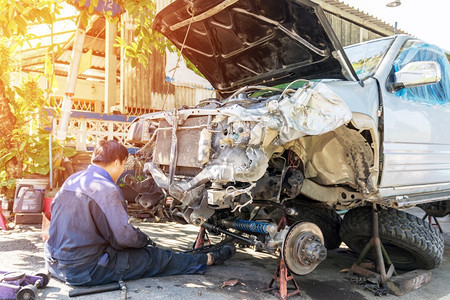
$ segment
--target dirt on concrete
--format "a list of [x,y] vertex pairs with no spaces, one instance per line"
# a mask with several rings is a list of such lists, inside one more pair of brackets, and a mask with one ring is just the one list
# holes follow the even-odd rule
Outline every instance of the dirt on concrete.
[[[237,254],[223,265],[209,267],[204,275],[184,275],[141,279],[126,282],[127,290],[127,299],[267,299],[279,299],[266,290],[276,269],[278,257],[246,248],[238,248]],[[327,258],[312,272],[304,276],[294,276],[301,290],[301,295],[297,295],[289,299],[326,299],[341,300],[380,299],[356,280],[341,271],[351,266],[357,256],[342,244],[339,249],[329,251]],[[24,271],[30,273],[44,269],[43,244],[40,226],[17,225],[9,231],[0,231],[0,270],[9,271]],[[443,227],[446,247],[441,265],[432,271],[432,278],[430,282],[419,289],[402,296],[387,295],[381,298],[402,300],[421,299],[450,299],[450,216],[438,219]],[[184,225],[173,223],[158,223],[136,222],[135,225],[148,234],[161,247],[183,251],[191,249],[199,228],[192,225]],[[40,299],[69,299],[68,293],[73,288],[56,279],[52,279],[45,289],[39,290]],[[105,299],[121,299],[121,291],[113,291],[104,293],[77,297],[84,300]],[[237,284],[230,286],[223,284],[230,280],[237,280]],[[421,210],[413,210],[416,214],[420,214]],[[214,240],[219,237],[210,237]]]

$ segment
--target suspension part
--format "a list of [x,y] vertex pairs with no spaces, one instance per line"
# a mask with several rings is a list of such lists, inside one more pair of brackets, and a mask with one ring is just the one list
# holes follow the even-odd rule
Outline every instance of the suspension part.
[[235,238],[239,240],[243,241],[251,245],[254,245],[261,244],[260,242],[255,240],[256,239],[247,238],[235,233],[229,231],[218,227],[208,223],[204,222],[201,225],[205,227],[207,229],[213,232],[219,232]]
[[277,226],[275,225],[264,222],[251,221],[247,220],[235,219],[237,220],[232,221],[228,221],[226,220],[221,223],[228,228],[233,228],[239,230],[239,231],[255,233],[266,234],[274,235],[277,231]]

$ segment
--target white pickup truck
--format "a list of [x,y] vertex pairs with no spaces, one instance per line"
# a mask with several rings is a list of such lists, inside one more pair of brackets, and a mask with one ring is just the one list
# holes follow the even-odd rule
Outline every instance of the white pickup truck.
[[[232,231],[266,251],[273,252],[280,249],[288,267],[295,274],[308,274],[326,256],[326,249],[338,248],[342,239],[351,249],[360,252],[371,236],[371,208],[375,202],[379,207],[380,236],[391,259],[398,269],[436,268],[442,260],[444,244],[441,234],[427,222],[400,209],[422,204],[430,214],[449,214],[450,184],[450,65],[442,50],[410,36],[398,35],[370,41],[342,48],[319,5],[307,0],[177,0],[157,15],[154,26],[178,47],[214,87],[217,97],[201,100],[196,106],[142,115],[130,128],[130,140],[141,147],[141,157],[149,178],[143,183],[132,183],[141,193],[138,200],[145,207],[163,206],[176,221],[208,225],[211,230]],[[336,211],[347,211],[343,220]]]

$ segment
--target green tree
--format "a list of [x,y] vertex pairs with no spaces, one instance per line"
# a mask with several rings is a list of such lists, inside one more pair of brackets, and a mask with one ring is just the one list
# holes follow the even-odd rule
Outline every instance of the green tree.
[[[0,130],[4,133],[0,135],[0,186],[10,188],[14,186],[14,179],[30,173],[37,174],[46,175],[50,172],[49,150],[49,131],[51,120],[49,117],[48,104],[44,96],[44,91],[37,86],[38,78],[34,76],[28,75],[23,78],[20,85],[11,87],[8,85],[3,94],[2,109],[2,118]],[[0,44],[0,61],[3,68],[9,65],[9,70],[15,69],[10,66],[14,65],[14,61],[10,56],[10,49],[4,45]],[[51,150],[62,149],[66,157],[75,154],[75,149],[67,147],[63,147],[53,140]],[[8,71],[3,72],[2,83],[8,76]]]
[[119,45],[125,48],[126,55],[131,61],[131,65],[133,66],[138,62],[146,67],[150,60],[149,56],[153,54],[154,51],[163,52],[168,49],[175,51],[176,49],[168,40],[159,33],[152,30],[153,21],[156,14],[156,6],[152,0],[125,1],[121,0],[122,5],[131,17],[131,18],[135,20],[134,41],[128,44],[120,38],[117,38]]
[[[12,178],[21,178],[24,172],[36,172],[45,174],[48,170],[48,156],[43,155],[42,147],[48,148],[48,132],[44,132],[42,128],[46,126],[44,106],[48,104],[44,98],[43,93],[35,84],[35,79],[31,78],[24,80],[21,87],[10,86],[9,76],[16,65],[12,58],[16,57],[14,51],[22,46],[31,36],[27,30],[29,24],[52,24],[61,9],[64,2],[74,4],[74,0],[63,1],[59,0],[0,0],[0,121],[0,185],[11,185]],[[126,55],[131,58],[133,65],[137,62],[146,64],[153,51],[161,51],[170,45],[162,37],[151,30],[153,20],[155,16],[155,3],[151,0],[116,0],[135,21],[134,41],[128,44],[119,39],[120,46],[125,47]],[[77,0],[79,7],[87,6],[81,10],[80,17],[83,24],[87,26],[88,20],[99,0]],[[103,13],[110,22],[118,21],[118,17],[113,17],[107,12]],[[54,51],[54,47],[50,44],[48,52]],[[40,123],[33,122],[37,119],[40,119]],[[29,132],[36,132],[30,136]]]
[[[8,150],[12,148],[11,134],[16,122],[16,118],[11,111],[10,103],[11,91],[8,86],[10,66],[10,53],[9,48],[1,44],[0,45],[0,136],[3,138],[0,144],[1,149]],[[17,158],[13,158],[8,161],[5,164],[8,179],[13,178],[21,171],[17,168],[18,162]]]
[[[150,56],[154,51],[163,52],[167,49],[174,51],[177,49],[172,44],[159,33],[152,30],[153,21],[156,14],[156,8],[154,0],[115,0],[124,10],[134,22],[134,39],[127,42],[117,36],[117,46],[124,47],[126,56],[130,61],[133,68],[138,62],[146,67],[150,60]],[[79,0],[77,6],[82,7],[80,16],[83,24],[87,25],[89,16],[94,13],[94,8],[98,3],[99,0]],[[102,14],[107,18],[109,22],[117,22],[120,24],[119,20],[120,16],[112,17],[108,11]],[[68,3],[73,2],[69,0]]]
[[[30,0],[14,1],[4,0],[0,0],[0,48],[0,150],[0,179],[3,185],[11,185],[10,180],[14,178],[21,178],[24,164],[24,159],[26,151],[21,152],[16,150],[25,150],[25,146],[28,145],[28,138],[25,142],[21,138],[21,134],[26,133],[23,115],[19,111],[22,106],[20,104],[35,98],[36,89],[27,90],[27,88],[15,90],[10,84],[10,74],[17,66],[12,58],[14,50],[21,46],[29,37],[26,26],[30,23],[45,23],[49,24],[53,22],[53,13],[58,11],[59,7],[58,2],[51,0],[42,0],[38,1]],[[16,95],[16,91],[20,91],[21,95]],[[35,108],[33,104],[29,107]],[[14,153],[18,155],[11,155]]]

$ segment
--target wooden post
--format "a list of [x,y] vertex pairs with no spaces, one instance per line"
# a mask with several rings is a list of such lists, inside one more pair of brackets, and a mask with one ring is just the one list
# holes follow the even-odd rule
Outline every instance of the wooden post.
[[[126,100],[125,98],[126,94],[126,90],[127,86],[126,81],[126,72],[128,69],[127,64],[125,58],[125,48],[121,46],[120,51],[120,109],[123,114],[126,110],[126,104],[125,106]],[[129,17],[127,13],[126,13],[121,16],[121,38],[126,41],[126,32],[130,29],[131,25],[129,19]]]
[[104,112],[108,113],[112,112],[112,107],[116,105],[116,82],[117,62],[117,58],[114,52],[114,47],[115,39],[117,32],[117,23],[111,23],[108,21],[106,21],[105,51],[105,103]]
[[62,106],[62,110],[60,123],[57,131],[56,138],[61,141],[65,141],[70,117],[71,113],[72,103],[73,103],[72,99],[74,95],[77,81],[79,67],[83,50],[84,40],[85,40],[86,28],[82,24],[81,20],[80,18],[74,39],[74,42],[69,70],[67,79],[66,90],[63,100]]
[[[60,141],[65,141],[66,139],[69,122],[73,103],[72,99],[74,95],[78,76],[78,72],[84,44],[86,29],[83,25],[80,17],[74,39],[70,66],[68,74],[65,94],[63,98],[61,118],[56,134],[56,139]],[[61,147],[56,151],[53,164],[55,169],[61,165],[62,161],[63,148]],[[53,178],[55,183],[58,182],[58,172],[55,172]]]

